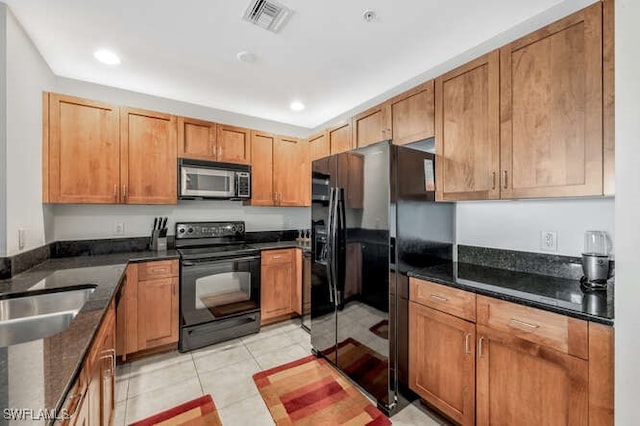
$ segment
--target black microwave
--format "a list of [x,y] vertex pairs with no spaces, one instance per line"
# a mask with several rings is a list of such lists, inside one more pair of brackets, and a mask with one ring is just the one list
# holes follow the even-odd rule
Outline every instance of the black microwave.
[[178,199],[209,199],[242,200],[251,198],[251,167],[246,165],[180,158],[178,162]]

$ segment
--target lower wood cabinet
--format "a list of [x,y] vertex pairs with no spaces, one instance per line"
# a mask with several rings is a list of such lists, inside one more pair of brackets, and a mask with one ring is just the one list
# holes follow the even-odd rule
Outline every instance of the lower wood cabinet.
[[535,344],[515,336],[478,325],[478,351],[476,384],[477,418],[476,425],[512,425],[533,426],[549,424],[568,425],[587,425],[589,412],[588,402],[589,362],[546,346]]
[[409,387],[456,422],[467,425],[473,425],[475,416],[475,350],[475,324],[414,302],[410,302],[409,311],[410,330],[409,375]]
[[122,294],[118,307],[118,324],[117,355],[126,360],[127,356],[134,353],[177,343],[179,330],[178,320],[179,308],[179,295],[178,260],[173,260],[156,261],[130,264],[127,269],[122,289]]
[[410,278],[409,334],[409,387],[428,403],[461,425],[613,425],[613,328],[538,309],[475,294],[443,285]]
[[271,250],[263,251],[261,255],[261,324],[266,324],[290,317],[295,314],[301,314],[302,258],[298,253],[300,249],[285,249],[281,250]]
[[115,308],[113,301],[103,320],[99,330],[92,344],[79,376],[68,395],[62,408],[69,414],[69,418],[61,423],[64,425],[76,426],[97,425],[111,425],[113,420],[115,405],[115,347],[116,343],[115,332]]

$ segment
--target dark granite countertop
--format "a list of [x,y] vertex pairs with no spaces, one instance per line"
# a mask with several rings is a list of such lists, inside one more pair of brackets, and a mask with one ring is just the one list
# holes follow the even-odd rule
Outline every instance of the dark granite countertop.
[[127,263],[178,258],[176,251],[158,252],[143,251],[116,254],[50,259],[25,272],[6,280],[0,280],[0,295],[12,293],[27,293],[31,291],[63,288],[83,284],[93,284],[98,285],[81,310],[66,330],[53,336],[32,341],[0,348],[0,407],[5,408],[59,409],[81,369],[85,357],[109,304],[117,292]]
[[614,312],[613,284],[609,282],[607,292],[600,292],[584,293],[578,280],[541,275],[495,268],[464,263],[448,263],[409,272],[408,275],[484,295],[546,310],[585,320],[592,321],[613,326]]
[[254,243],[250,243],[251,246],[258,249],[263,250],[283,249],[290,248],[299,248],[305,251],[310,251],[310,246],[302,244],[294,240],[289,241],[278,241],[270,242]]

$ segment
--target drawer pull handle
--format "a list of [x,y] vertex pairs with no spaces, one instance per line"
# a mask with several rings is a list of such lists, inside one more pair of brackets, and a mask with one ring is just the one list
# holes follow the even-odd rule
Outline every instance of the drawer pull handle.
[[539,328],[541,326],[533,324],[532,324],[513,318],[511,318],[510,321],[518,325],[530,328],[532,331]]
[[430,297],[439,301],[443,302],[447,302],[448,300],[447,298],[433,294],[431,294]]
[[471,354],[471,350],[469,344],[470,346],[470,334],[466,334],[465,337],[465,354]]
[[276,256],[272,256],[272,259],[280,259],[283,257],[280,255]]
[[483,343],[484,337],[480,337],[478,343],[478,357],[481,358],[482,358],[482,353]]

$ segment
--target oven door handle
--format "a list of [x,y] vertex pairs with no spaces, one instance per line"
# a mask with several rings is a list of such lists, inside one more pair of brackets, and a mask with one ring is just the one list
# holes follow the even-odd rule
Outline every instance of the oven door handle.
[[182,261],[182,266],[191,266],[206,265],[223,263],[227,263],[230,261],[245,261],[258,260],[262,257],[258,256],[248,256],[244,257],[229,257],[222,259],[198,262],[188,261]]

